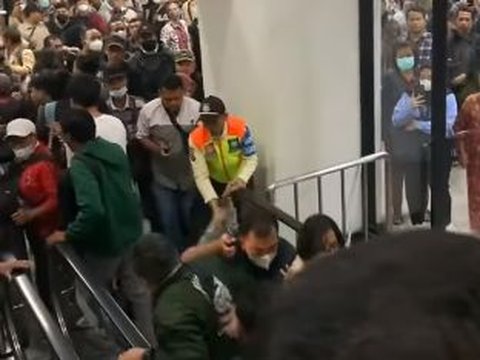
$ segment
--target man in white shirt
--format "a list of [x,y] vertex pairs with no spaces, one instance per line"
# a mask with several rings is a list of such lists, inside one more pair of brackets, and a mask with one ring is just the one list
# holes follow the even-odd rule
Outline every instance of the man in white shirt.
[[110,142],[119,145],[126,153],[127,141],[127,134],[126,129],[121,120],[113,116],[101,112],[98,107],[100,102],[101,84],[94,76],[86,74],[77,74],[72,77],[67,90],[73,102],[74,106],[87,110],[91,114],[95,121],[96,127],[96,135]]
[[184,250],[187,245],[186,240],[191,230],[191,213],[197,194],[189,158],[188,138],[190,130],[194,127],[199,115],[200,104],[195,100],[186,96],[180,76],[172,75],[165,81],[161,91],[161,97],[146,104],[139,114],[137,137],[145,148],[152,156],[153,188],[164,231],[168,238],[173,241],[179,250]]

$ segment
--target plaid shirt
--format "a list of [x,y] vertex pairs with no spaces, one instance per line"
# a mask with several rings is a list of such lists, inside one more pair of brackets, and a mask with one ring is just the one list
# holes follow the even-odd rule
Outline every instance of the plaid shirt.
[[416,61],[417,67],[426,64],[431,64],[432,58],[432,52],[433,38],[431,32],[425,32],[415,44],[414,43],[416,50]]

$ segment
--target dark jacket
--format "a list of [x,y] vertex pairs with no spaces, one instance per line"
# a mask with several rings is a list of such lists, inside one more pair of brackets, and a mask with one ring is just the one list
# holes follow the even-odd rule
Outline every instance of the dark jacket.
[[62,31],[60,35],[65,45],[71,47],[76,47],[81,49],[83,45],[82,40],[84,34],[88,27],[87,23],[87,19],[83,18],[73,18],[67,27]]
[[458,85],[452,88],[460,105],[461,105],[468,96],[480,90],[477,74],[480,69],[480,61],[478,57],[480,54],[480,44],[478,35],[474,33],[467,37],[461,36],[454,30],[448,42],[448,59],[447,57],[449,84],[456,77],[462,74],[467,74],[467,79],[464,84]]
[[74,246],[81,251],[93,253],[100,256],[119,256],[138,239],[142,231],[140,204],[134,189],[127,157],[119,146],[98,138],[87,143],[82,151],[74,155],[69,172],[69,177],[73,186],[77,213],[75,219],[69,224],[66,232],[67,240],[73,242]]
[[384,75],[382,79],[381,100],[382,98],[382,139],[387,144],[387,148],[389,151],[393,151],[391,147],[396,144],[391,142],[397,141],[392,138],[397,136],[399,131],[392,126],[392,119],[393,111],[398,101],[405,90],[405,85],[399,73],[395,70],[391,70]]
[[283,272],[291,265],[296,256],[296,252],[292,245],[285,240],[280,239],[277,255],[268,270],[263,269],[258,267],[252,263],[244,252],[239,249],[234,257],[230,259],[218,256],[203,259],[193,264],[193,267],[202,273],[207,273],[215,275],[230,291],[237,309],[237,313],[243,326],[249,331],[255,328],[257,324],[257,319],[263,308],[268,305],[268,299],[274,288],[282,282],[284,278]]
[[[17,118],[22,117],[24,113],[24,109],[22,109],[22,102],[10,96],[6,97],[0,97],[0,124],[5,125],[9,122]],[[1,134],[2,137],[5,134]]]
[[223,345],[225,339],[218,334],[218,317],[209,291],[197,275],[184,266],[154,294],[154,325],[159,347],[163,352],[151,351],[144,359],[153,360],[161,360],[165,359],[174,360],[227,360],[231,358]]
[[129,65],[131,70],[129,74],[129,94],[143,98],[146,101],[150,101],[158,97],[158,92],[167,78],[171,75],[175,73],[175,63],[172,55],[167,50],[162,50],[154,54],[145,54],[139,48],[129,61]]

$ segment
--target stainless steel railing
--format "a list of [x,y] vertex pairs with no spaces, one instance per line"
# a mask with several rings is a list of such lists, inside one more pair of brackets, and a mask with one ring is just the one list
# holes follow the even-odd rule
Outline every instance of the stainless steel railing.
[[[91,296],[93,300],[102,310],[122,339],[127,347],[137,347],[149,349],[152,345],[148,341],[113,298],[107,290],[96,283],[93,275],[87,269],[72,247],[67,244],[60,244],[55,246],[55,254],[61,258],[73,272],[76,279],[88,292]],[[69,337],[67,326],[61,310],[56,304],[56,315],[61,327],[64,336]],[[59,299],[54,299],[59,295],[55,293],[53,295],[54,304],[59,302]]]
[[38,322],[53,350],[58,358],[64,360],[78,360],[80,359],[73,346],[63,335],[58,326],[54,321],[47,308],[36,292],[33,285],[27,275],[23,274],[21,275],[17,275],[12,278],[12,281],[19,290]]
[[274,202],[277,190],[291,187],[293,191],[294,213],[295,219],[299,219],[300,215],[299,192],[300,184],[310,181],[315,180],[317,192],[318,212],[323,213],[323,199],[322,186],[324,177],[330,175],[339,174],[340,178],[341,214],[341,225],[343,233],[346,235],[348,214],[347,209],[346,186],[346,171],[355,168],[361,168],[362,172],[362,201],[363,223],[365,238],[368,242],[369,236],[369,207],[368,200],[369,196],[368,181],[368,166],[379,162],[383,162],[385,166],[385,172],[384,176],[385,182],[385,198],[386,232],[391,230],[393,221],[391,199],[391,179],[390,156],[387,152],[379,152],[359,159],[322,170],[308,173],[303,175],[289,178],[276,182],[268,187],[268,192]]
[[[80,358],[69,339],[63,337],[62,333],[50,314],[47,308],[36,291],[29,277],[25,274],[17,274],[12,277],[10,284],[18,289],[19,293],[30,310],[51,347],[56,358],[64,360],[79,360]],[[27,360],[17,332],[17,325],[13,315],[13,307],[6,282],[0,285],[5,285],[5,303],[3,311],[3,322],[1,327],[2,335],[2,359],[4,356],[21,360]]]

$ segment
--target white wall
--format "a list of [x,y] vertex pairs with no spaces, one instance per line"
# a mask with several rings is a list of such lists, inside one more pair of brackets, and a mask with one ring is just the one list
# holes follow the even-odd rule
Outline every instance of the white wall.
[[[199,0],[200,6],[203,58],[206,93],[218,95],[224,99],[230,112],[245,116],[252,127],[258,143],[261,159],[261,176],[267,184],[286,177],[324,168],[360,157],[359,53],[357,0]],[[330,179],[324,186],[325,210],[339,218],[340,205],[337,179]],[[306,186],[302,190],[302,218],[315,211],[315,192],[313,187]],[[349,185],[349,207],[358,216],[350,223],[360,224],[360,197],[358,192]],[[278,201],[284,207],[289,207],[287,195],[283,194]]]

